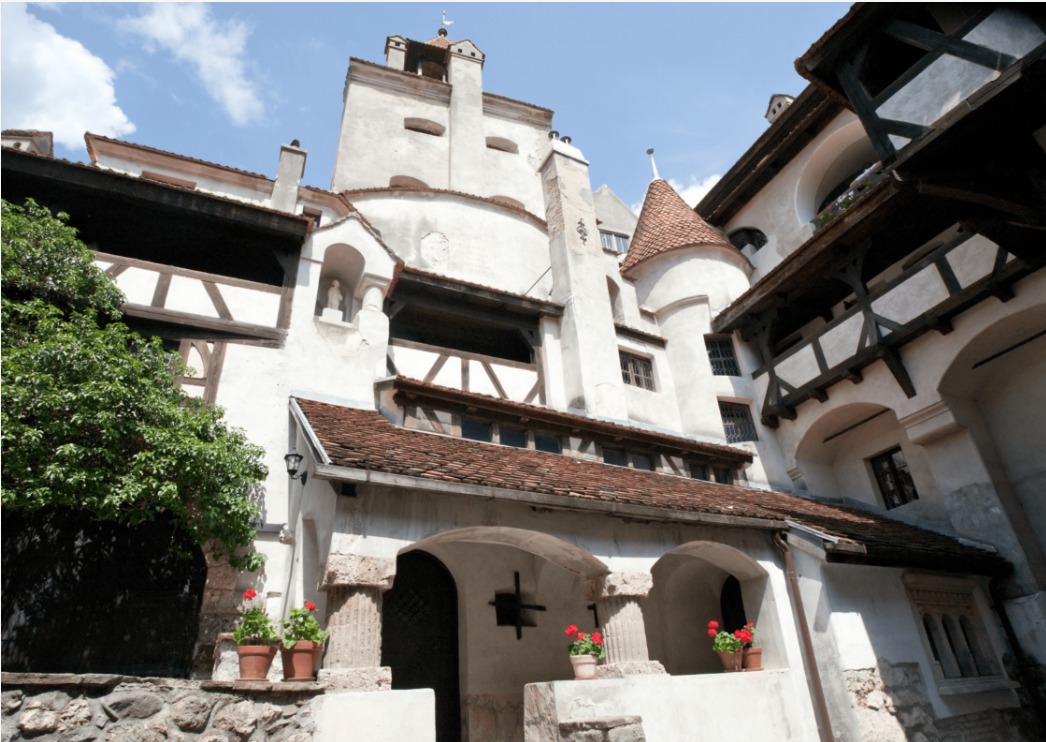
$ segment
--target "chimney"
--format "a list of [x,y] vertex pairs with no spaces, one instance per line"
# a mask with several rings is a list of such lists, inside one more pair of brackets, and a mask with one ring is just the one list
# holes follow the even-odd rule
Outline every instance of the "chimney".
[[794,97],[784,94],[775,94],[771,96],[768,108],[765,114],[765,118],[772,124],[794,101]]
[[290,145],[282,145],[280,155],[277,175],[272,192],[271,208],[293,214],[296,210],[299,185],[303,176],[307,153],[300,145],[298,140],[293,140]]

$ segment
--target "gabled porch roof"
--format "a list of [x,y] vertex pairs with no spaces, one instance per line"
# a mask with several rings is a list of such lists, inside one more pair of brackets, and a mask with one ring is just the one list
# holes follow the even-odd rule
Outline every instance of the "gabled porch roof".
[[821,503],[778,492],[743,488],[670,475],[611,466],[597,462],[399,428],[375,410],[342,406],[301,398],[291,398],[291,408],[315,448],[316,478],[407,488],[451,495],[506,499],[553,509],[582,510],[653,521],[709,524],[784,531],[788,520],[839,539],[825,547],[828,560],[982,574],[1004,574],[1010,565],[996,554],[964,544],[955,539],[866,511]]

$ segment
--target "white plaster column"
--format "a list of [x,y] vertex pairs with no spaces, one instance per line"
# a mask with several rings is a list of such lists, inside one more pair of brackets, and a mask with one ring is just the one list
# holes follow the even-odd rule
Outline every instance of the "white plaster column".
[[607,287],[605,265],[589,179],[588,164],[579,150],[562,140],[552,139],[540,169],[548,229],[553,281],[552,300],[565,306],[560,325],[560,346],[565,373],[563,381],[568,407],[584,409],[593,415],[622,420],[629,418],[621,371],[617,336],[613,319],[613,309]]
[[332,690],[387,690],[391,688],[391,669],[381,665],[382,596],[392,585],[395,572],[395,560],[337,554],[332,554],[328,560],[321,586],[328,594],[328,608],[327,629],[330,634],[319,680],[330,684]]
[[646,597],[653,585],[652,574],[645,573],[610,573],[587,579],[583,585],[583,593],[586,599],[594,601],[601,619],[607,656],[605,665],[599,668],[601,677],[619,677],[628,675],[665,673],[664,667],[658,662],[649,659],[644,620],[639,600]]

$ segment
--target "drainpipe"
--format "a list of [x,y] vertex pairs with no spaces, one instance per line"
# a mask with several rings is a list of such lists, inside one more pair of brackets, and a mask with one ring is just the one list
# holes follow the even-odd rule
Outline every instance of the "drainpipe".
[[820,678],[816,657],[797,578],[791,551],[780,532],[774,531],[773,540],[784,555],[789,589],[798,624],[803,647],[805,662],[809,680],[809,686],[814,699],[819,735],[822,742],[833,742],[834,738],[826,699]]
[[1042,687],[1030,671],[1030,662],[1021,645],[1006,610],[1004,600],[1001,591],[1001,578],[997,576],[991,578],[989,588],[994,608],[1000,618],[1004,630],[1014,654],[1021,683],[1026,688],[1031,700],[1030,706],[1039,723],[1039,728],[1046,728],[1046,700]]

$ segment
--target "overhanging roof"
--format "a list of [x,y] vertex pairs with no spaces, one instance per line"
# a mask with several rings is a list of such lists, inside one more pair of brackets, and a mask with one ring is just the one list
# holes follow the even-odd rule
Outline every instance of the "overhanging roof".
[[553,509],[574,510],[659,521],[784,530],[788,519],[842,540],[827,554],[830,560],[981,574],[1004,574],[1010,566],[996,554],[961,543],[955,539],[861,510],[825,504],[777,492],[736,487],[658,473],[624,468],[570,457],[399,428],[375,410],[347,407],[294,397],[290,405],[312,441],[319,446],[315,477],[454,496],[505,499]]

